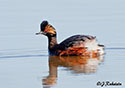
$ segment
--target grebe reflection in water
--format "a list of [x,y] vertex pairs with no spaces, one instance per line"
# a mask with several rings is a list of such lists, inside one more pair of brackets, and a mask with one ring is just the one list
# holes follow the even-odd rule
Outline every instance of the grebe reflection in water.
[[49,75],[42,80],[44,87],[45,85],[48,86],[46,85],[50,86],[56,84],[58,71],[58,69],[57,71],[58,67],[64,67],[69,71],[70,71],[74,74],[79,74],[83,73],[86,74],[91,73],[95,73],[99,64],[103,61],[103,57],[105,56],[101,55],[103,56],[94,57],[86,56],[82,57],[84,56],[68,56],[70,57],[64,56],[61,57],[57,56],[49,56]]

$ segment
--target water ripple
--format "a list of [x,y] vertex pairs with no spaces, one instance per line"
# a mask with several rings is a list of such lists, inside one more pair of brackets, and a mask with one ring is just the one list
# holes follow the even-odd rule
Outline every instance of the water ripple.
[[12,55],[14,56],[10,55],[11,56],[6,55],[8,56],[1,56],[0,59],[3,58],[18,58],[31,57],[38,57],[47,56],[49,55]]
[[108,48],[104,48],[107,50],[125,50],[125,47],[110,47]]

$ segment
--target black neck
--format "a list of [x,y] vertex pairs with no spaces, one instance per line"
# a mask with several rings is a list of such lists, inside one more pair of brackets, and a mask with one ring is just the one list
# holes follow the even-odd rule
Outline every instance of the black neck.
[[56,36],[50,36],[52,37],[48,37],[48,41],[49,45],[48,43],[49,46],[48,46],[50,53],[51,51],[52,53],[57,45],[57,43]]

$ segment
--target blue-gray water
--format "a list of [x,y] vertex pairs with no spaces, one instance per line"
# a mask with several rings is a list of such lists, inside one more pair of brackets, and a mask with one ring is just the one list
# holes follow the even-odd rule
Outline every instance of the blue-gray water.
[[39,31],[39,25],[42,20],[47,20],[56,28],[58,35],[57,41],[60,42],[66,38],[72,35],[77,34],[83,34],[96,36],[100,44],[104,44],[106,47],[105,51],[106,53],[102,62],[97,65],[96,71],[90,74],[82,73],[78,74],[73,72],[74,71],[64,66],[58,67],[58,74],[56,82],[52,87],[53,88],[92,88],[101,87],[96,85],[98,81],[103,81],[118,82],[122,83],[122,86],[115,86],[121,88],[124,88],[125,80],[125,68],[124,70],[125,64],[125,37],[125,1],[123,0],[60,0],[62,1],[56,0],[15,0],[0,0],[0,88],[40,88],[45,87],[42,80],[46,78],[49,74],[49,58],[47,50],[47,38],[44,36],[36,36],[35,33]]

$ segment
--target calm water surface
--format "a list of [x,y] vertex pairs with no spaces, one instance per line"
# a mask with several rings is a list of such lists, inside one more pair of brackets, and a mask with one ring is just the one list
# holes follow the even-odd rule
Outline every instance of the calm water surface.
[[[17,0],[0,0],[0,60],[0,88],[101,88],[101,86],[97,86],[97,82],[107,82],[105,81],[114,82],[118,82],[123,84],[120,86],[116,86],[118,88],[125,88],[125,68],[124,70],[125,64],[125,0],[61,0],[63,1],[55,0]],[[48,56],[47,45],[48,45],[46,36],[35,36],[35,33],[39,31],[39,24],[44,19],[46,19],[56,28],[58,35],[57,41],[60,42],[66,38],[72,35],[77,34],[83,34],[96,36],[100,44],[104,44],[106,46],[105,50],[106,54],[100,57],[54,57]],[[114,86],[105,86],[107,87],[113,88]]]
[[[0,86],[4,88],[17,88],[15,87],[24,88],[28,88],[26,87],[35,88],[52,88],[75,88],[77,87],[82,88],[85,86],[88,88],[94,87],[95,88],[98,81],[103,82],[103,81],[118,82],[124,84],[125,80],[124,77],[123,79],[125,73],[124,66],[125,66],[124,62],[125,54],[124,55],[125,49],[106,49],[106,55],[99,57],[78,57],[80,56],[74,57],[63,57],[49,56],[47,55],[47,51],[37,50],[32,50],[28,49],[24,50],[16,50],[4,51],[2,55],[0,57]],[[123,88],[124,85],[120,86],[119,87]],[[8,53],[7,54],[7,55],[4,54]]]

